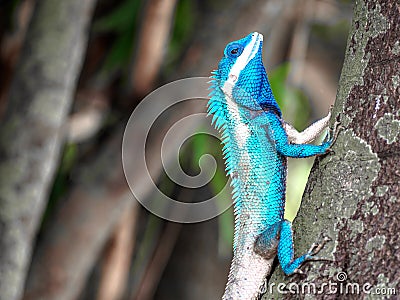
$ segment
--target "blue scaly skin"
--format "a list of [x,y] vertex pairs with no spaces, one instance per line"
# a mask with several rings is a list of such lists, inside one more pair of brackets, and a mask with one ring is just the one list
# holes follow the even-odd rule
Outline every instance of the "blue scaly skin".
[[282,119],[281,111],[274,98],[262,60],[262,50],[263,36],[258,33],[252,33],[246,37],[228,44],[225,49],[217,70],[213,72],[211,98],[208,104],[208,112],[213,115],[213,123],[222,134],[223,151],[228,175],[230,175],[233,189],[235,220],[234,254],[223,299],[256,299],[263,291],[265,278],[270,273],[273,260],[277,253],[282,270],[288,275],[300,272],[299,268],[303,262],[313,257],[320,247],[312,246],[310,251],[294,260],[293,234],[290,222],[284,219],[287,166],[287,157],[302,158],[326,153],[333,142],[333,138],[319,145],[295,144],[291,142],[310,142],[327,126],[331,114],[315,123],[303,132],[299,133]]

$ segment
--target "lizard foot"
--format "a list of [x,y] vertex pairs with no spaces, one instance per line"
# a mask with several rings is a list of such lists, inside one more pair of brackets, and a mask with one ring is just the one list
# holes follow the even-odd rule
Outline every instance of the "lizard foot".
[[318,254],[325,245],[327,243],[332,240],[328,237],[326,236],[322,239],[324,240],[320,243],[313,243],[310,248],[307,254],[307,260],[330,260],[330,259],[319,257],[315,255]]
[[320,243],[313,243],[308,251],[308,254],[312,256],[316,255],[325,245],[328,242],[332,240],[328,237],[326,236],[322,239],[324,240]]
[[334,155],[334,150],[332,150],[332,146],[335,142],[337,138],[339,133],[344,127],[342,126],[340,121],[335,121],[333,128],[333,130],[328,130],[327,138],[325,139],[330,143],[329,148],[326,149],[326,153],[333,153]]
[[305,272],[297,268],[297,269],[294,270],[292,274],[294,274],[292,275],[296,274],[304,276],[307,274]]
[[342,125],[340,120],[336,120],[333,126],[333,142],[336,141],[338,135],[340,131],[344,129],[344,126]]

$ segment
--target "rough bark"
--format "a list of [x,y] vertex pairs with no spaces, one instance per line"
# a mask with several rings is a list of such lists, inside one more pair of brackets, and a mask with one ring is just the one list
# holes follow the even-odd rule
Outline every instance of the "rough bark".
[[[400,253],[398,233],[400,229],[400,223],[396,221],[400,213],[400,188],[399,184],[400,144],[399,138],[400,120],[400,5],[398,1],[356,1],[351,31],[349,35],[345,60],[340,80],[333,116],[338,116],[344,128],[341,132],[330,154],[316,160],[303,199],[303,203],[295,223],[295,245],[297,254],[305,253],[311,243],[321,241],[322,234],[332,239],[318,255],[331,261],[310,262],[301,269],[306,272],[306,276],[285,277],[279,269],[274,274],[269,284],[269,290],[274,295],[268,294],[265,298],[292,297],[296,294],[298,298],[308,297],[321,299],[352,298],[383,298],[382,294],[374,295],[367,293],[394,292],[389,288],[395,288],[398,295],[400,291]],[[306,286],[315,286],[316,290],[310,292]],[[285,295],[278,291],[278,283],[284,283],[280,289]]]
[[80,69],[87,37],[86,29],[89,22],[94,0],[57,1],[46,0],[39,1],[31,22],[9,95],[8,106],[0,133],[0,267],[0,299],[19,299],[22,290],[35,234],[45,205],[55,169],[57,165],[62,139],[62,128],[69,110]]

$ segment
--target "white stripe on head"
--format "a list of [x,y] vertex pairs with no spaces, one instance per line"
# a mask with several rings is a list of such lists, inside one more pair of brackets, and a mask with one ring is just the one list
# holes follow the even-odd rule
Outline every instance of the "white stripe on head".
[[259,33],[255,32],[252,35],[251,40],[246,46],[243,50],[242,54],[239,56],[229,72],[228,77],[223,87],[224,92],[231,96],[232,89],[239,77],[240,73],[246,66],[255,56],[259,50],[260,44],[263,40],[263,35]]
[[240,73],[246,66],[255,56],[259,50],[260,44],[263,40],[262,34],[256,32],[252,34],[251,41],[247,44],[242,53],[238,58],[232,67],[222,89],[226,96],[228,110],[232,120],[236,123],[235,134],[236,139],[239,147],[243,147],[247,141],[247,140],[250,135],[250,131],[247,124],[242,121],[239,111],[238,104],[233,100],[232,96],[232,92],[233,88],[239,77]]

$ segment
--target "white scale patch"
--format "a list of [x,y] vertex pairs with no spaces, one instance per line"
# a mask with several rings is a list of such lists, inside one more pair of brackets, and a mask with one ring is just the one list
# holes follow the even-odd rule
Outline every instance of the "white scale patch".
[[248,127],[241,119],[238,106],[229,96],[226,96],[227,100],[227,105],[230,116],[234,121],[235,125],[235,135],[238,145],[240,148],[244,147],[250,135],[250,131]]
[[228,285],[232,291],[236,291],[232,298],[228,299],[255,299],[261,291],[260,289],[263,285],[265,278],[265,274],[269,273],[274,259],[265,259],[251,251],[247,251],[243,256],[234,258],[236,260],[233,265],[237,267],[233,270],[230,271],[234,273],[234,276],[230,276],[228,281]]

